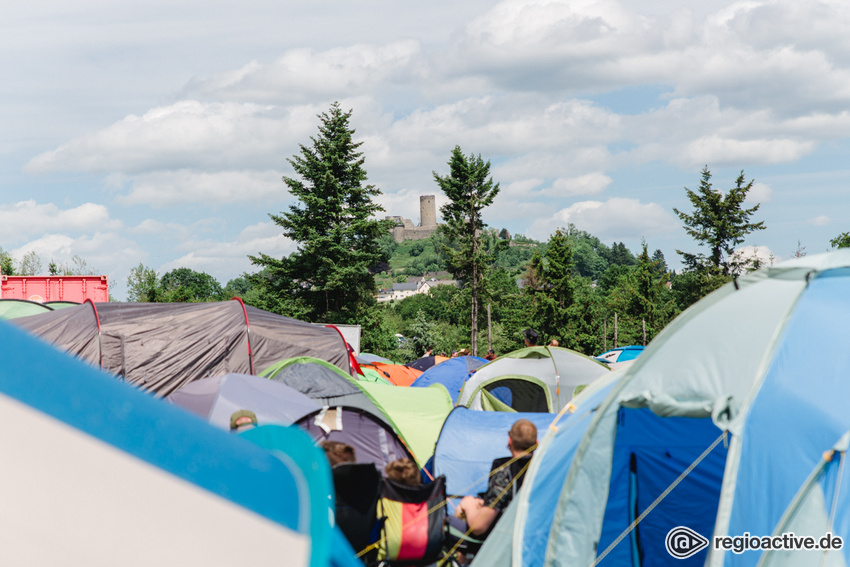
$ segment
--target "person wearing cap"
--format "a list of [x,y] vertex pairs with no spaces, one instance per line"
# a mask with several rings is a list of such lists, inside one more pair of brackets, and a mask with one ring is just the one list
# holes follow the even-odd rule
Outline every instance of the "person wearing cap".
[[254,427],[258,425],[256,414],[252,411],[245,409],[234,412],[231,416],[230,423],[230,429],[235,432],[242,431]]

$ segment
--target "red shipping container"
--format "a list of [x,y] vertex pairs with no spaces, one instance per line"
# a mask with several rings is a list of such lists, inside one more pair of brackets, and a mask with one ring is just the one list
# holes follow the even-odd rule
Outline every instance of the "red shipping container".
[[67,301],[81,303],[88,299],[96,302],[108,302],[109,298],[108,289],[108,276],[104,275],[70,276],[13,276],[1,275],[0,280],[0,299],[21,299],[43,303],[51,301]]

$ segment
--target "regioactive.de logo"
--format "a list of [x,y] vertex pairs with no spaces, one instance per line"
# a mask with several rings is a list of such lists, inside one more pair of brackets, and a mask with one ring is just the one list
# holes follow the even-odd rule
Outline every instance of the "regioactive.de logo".
[[677,526],[669,531],[665,540],[665,545],[668,552],[671,556],[677,559],[686,559],[694,555],[708,546],[709,540],[700,534],[688,527],[684,526]]

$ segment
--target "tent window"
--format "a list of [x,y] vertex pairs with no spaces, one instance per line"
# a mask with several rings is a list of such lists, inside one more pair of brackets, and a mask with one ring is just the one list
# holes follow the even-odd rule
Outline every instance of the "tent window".
[[545,390],[538,384],[526,380],[514,379],[504,379],[482,386],[490,395],[517,412],[549,412]]

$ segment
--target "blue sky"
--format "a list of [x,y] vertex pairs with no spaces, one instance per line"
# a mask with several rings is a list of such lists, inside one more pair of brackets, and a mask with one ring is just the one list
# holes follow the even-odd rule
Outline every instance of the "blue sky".
[[741,170],[756,183],[750,196],[767,228],[745,242],[779,261],[793,255],[800,244],[808,254],[829,250],[829,239],[850,229],[850,8],[840,0],[801,2],[789,0],[705,1],[525,0],[410,3],[388,0],[346,1],[180,0],[116,3],[103,0],[33,0],[0,7],[0,125],[0,246],[18,258],[34,250],[44,261],[69,262],[75,254],[109,277],[114,297],[124,299],[129,270],[141,263],[163,273],[182,266],[209,273],[224,283],[252,269],[247,254],[285,255],[295,249],[268,217],[293,203],[280,177],[293,174],[286,160],[317,131],[318,115],[336,100],[353,111],[352,122],[365,154],[369,180],[384,192],[380,200],[387,213],[418,220],[418,195],[439,194],[431,172],[444,173],[453,146],[489,159],[502,192],[484,215],[489,225],[544,240],[558,227],[572,223],[610,243],[622,241],[635,252],[643,239],[678,267],[676,249],[697,250],[671,209],[690,210],[683,187],[695,188],[706,164],[718,189],[729,188]]

